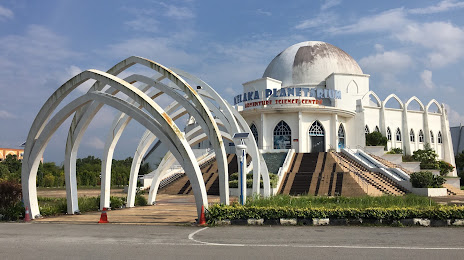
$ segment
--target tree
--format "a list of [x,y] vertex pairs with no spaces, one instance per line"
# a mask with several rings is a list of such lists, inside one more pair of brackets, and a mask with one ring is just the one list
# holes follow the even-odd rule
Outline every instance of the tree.
[[367,134],[366,135],[366,146],[386,146],[387,144],[387,138],[383,136],[382,135],[380,132],[374,131],[374,132]]
[[0,179],[8,179],[9,175],[10,175],[10,171],[9,171],[7,166],[5,164],[1,163],[0,164]]
[[2,163],[6,165],[7,166],[10,173],[20,173],[21,171],[21,165],[22,167],[21,161],[17,160],[17,155],[16,155],[8,154],[5,159]]
[[461,186],[464,186],[464,169],[463,171],[464,165],[464,152],[463,150],[460,154],[459,152],[455,158],[456,167],[458,171],[458,175],[461,179]]

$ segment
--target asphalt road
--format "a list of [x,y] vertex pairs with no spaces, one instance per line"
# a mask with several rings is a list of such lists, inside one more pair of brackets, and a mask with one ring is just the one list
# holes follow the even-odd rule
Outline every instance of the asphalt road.
[[175,259],[378,259],[464,259],[464,228],[453,227],[437,228],[410,227],[406,228],[382,227],[287,227],[275,226],[271,227],[233,226],[206,228],[187,226],[154,226],[105,224],[95,225],[55,224],[35,223],[31,224],[13,223],[0,223],[0,259]]

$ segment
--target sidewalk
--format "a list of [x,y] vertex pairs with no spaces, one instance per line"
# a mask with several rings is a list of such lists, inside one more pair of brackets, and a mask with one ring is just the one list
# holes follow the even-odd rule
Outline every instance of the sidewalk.
[[[193,195],[177,195],[157,194],[157,204],[153,206],[139,206],[132,208],[127,208],[108,211],[108,221],[112,224],[124,224],[147,225],[189,225],[195,222],[197,216],[195,204]],[[65,215],[46,217],[31,221],[34,223],[56,223],[79,224],[97,224],[100,218],[101,212],[89,212],[79,215]],[[209,203],[219,202],[219,196],[208,196]]]

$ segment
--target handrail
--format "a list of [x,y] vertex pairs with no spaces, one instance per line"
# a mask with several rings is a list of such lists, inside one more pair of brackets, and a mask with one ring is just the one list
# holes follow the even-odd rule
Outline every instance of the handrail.
[[337,164],[345,168],[350,174],[354,174],[355,178],[360,185],[363,190],[367,194],[369,194],[369,184],[365,179],[365,178],[357,169],[353,168],[351,164],[347,162],[345,158],[341,157],[338,153],[334,152],[329,153],[333,155],[332,157],[336,160]]

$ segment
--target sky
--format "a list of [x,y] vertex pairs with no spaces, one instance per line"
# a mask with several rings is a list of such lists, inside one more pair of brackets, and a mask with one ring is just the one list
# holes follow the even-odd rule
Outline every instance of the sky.
[[[176,67],[202,78],[230,102],[242,89],[242,83],[260,78],[270,61],[279,53],[291,45],[304,41],[324,41],[341,48],[355,59],[365,73],[370,75],[370,87],[382,100],[394,92],[403,102],[416,95],[424,104],[434,99],[446,106],[451,127],[464,123],[463,88],[464,73],[464,1],[451,0],[439,1],[420,0],[396,1],[301,0],[291,1],[203,1],[187,0],[159,1],[139,0],[85,1],[46,0],[42,1],[2,0],[0,6],[0,147],[16,148],[25,141],[31,125],[40,108],[54,91],[70,78],[83,70],[94,69],[105,71],[120,61],[132,55],[145,57],[169,67]],[[79,158],[89,155],[101,157],[105,139],[117,111],[105,107],[99,112],[87,131],[78,153]],[[132,121],[116,147],[115,158],[120,159],[132,156],[144,128]],[[63,162],[66,137],[70,120],[60,127],[52,138],[44,154],[45,161]],[[76,90],[75,97],[87,91],[90,85],[85,85]]]

